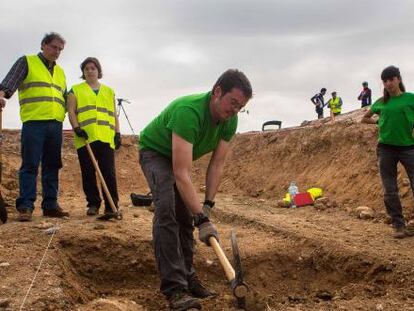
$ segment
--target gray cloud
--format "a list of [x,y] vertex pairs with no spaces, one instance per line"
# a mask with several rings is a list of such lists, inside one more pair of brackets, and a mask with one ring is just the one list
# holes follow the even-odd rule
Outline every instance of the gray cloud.
[[[165,1],[134,1],[130,0],[108,1],[82,1],[60,2],[49,0],[17,1],[2,3],[0,37],[2,44],[0,51],[0,80],[4,77],[14,61],[24,53],[37,53],[43,33],[53,30],[61,33],[68,41],[59,62],[65,68],[69,85],[79,82],[79,65],[84,58],[93,55],[102,61],[104,73],[103,82],[113,86],[118,96],[130,99],[134,103],[125,107],[136,131],[142,128],[174,98],[186,94],[209,90],[221,72],[230,67],[242,69],[251,80],[255,94],[248,108],[250,113],[240,115],[239,131],[259,130],[263,122],[270,119],[281,119],[285,125],[294,125],[316,116],[309,98],[323,86],[328,87],[328,93],[335,89],[344,100],[344,110],[348,111],[360,107],[356,99],[364,80],[368,80],[376,97],[381,94],[380,70],[391,63],[400,66],[408,91],[414,82],[412,15],[414,3],[408,0],[386,1],[382,0],[350,1],[313,0],[266,1],[228,0],[193,1],[189,0]],[[5,109],[4,127],[20,128],[16,94]],[[129,133],[129,128],[121,117],[123,131]]]

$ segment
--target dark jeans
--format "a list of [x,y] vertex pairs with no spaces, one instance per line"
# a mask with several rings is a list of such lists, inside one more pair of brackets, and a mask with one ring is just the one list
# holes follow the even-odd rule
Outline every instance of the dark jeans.
[[411,188],[414,193],[414,149],[406,150],[394,150],[381,146],[377,146],[377,153],[379,164],[380,173],[382,181],[384,193],[384,201],[387,212],[392,219],[394,227],[406,226],[402,212],[402,207],[398,193],[397,176],[397,165],[399,161],[404,167],[410,180]]
[[175,185],[175,180],[173,172],[171,160],[163,156],[156,152],[147,150],[141,150],[139,157],[140,164],[149,185],[154,199],[155,209],[153,223],[153,234],[155,253],[156,259],[161,280],[161,292],[168,297],[178,290],[186,290],[188,286],[188,280],[194,273],[193,263],[194,241],[193,233],[194,229],[192,214],[189,209],[185,206]]
[[53,209],[57,207],[58,181],[58,173],[60,168],[62,168],[61,154],[62,136],[62,123],[54,120],[46,121],[28,121],[23,123],[21,134],[21,150],[22,164],[19,173],[19,186],[20,194],[16,201],[16,206],[18,210],[27,209],[33,210],[36,197],[36,185],[39,165],[41,161],[42,203],[42,209]]
[[[117,187],[115,168],[115,164],[114,151],[108,143],[104,143],[100,141],[96,141],[89,144],[98,163],[98,165],[115,205],[118,206],[118,200],[119,202]],[[85,146],[78,149],[77,150],[82,176],[82,182],[84,193],[85,193],[88,207],[93,206],[100,207],[101,199],[97,183],[95,169],[86,147]],[[106,196],[104,190],[103,193],[105,204],[105,211],[112,211],[110,204]]]

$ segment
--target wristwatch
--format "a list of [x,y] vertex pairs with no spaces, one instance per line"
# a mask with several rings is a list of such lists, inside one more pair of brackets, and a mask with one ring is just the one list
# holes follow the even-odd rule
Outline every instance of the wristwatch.
[[215,202],[210,200],[205,200],[203,204],[206,205],[207,205],[211,208],[213,208],[215,204]]
[[193,217],[194,222],[194,226],[197,227],[202,224],[210,221],[208,217],[203,213],[197,213],[199,214],[194,214]]

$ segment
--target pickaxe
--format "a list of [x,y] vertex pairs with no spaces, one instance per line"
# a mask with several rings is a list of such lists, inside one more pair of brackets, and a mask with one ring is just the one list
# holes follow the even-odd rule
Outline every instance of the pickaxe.
[[209,240],[210,244],[213,248],[225,272],[226,276],[230,283],[232,289],[233,295],[236,299],[237,307],[241,309],[246,309],[246,296],[249,290],[247,285],[244,283],[241,263],[240,254],[237,243],[236,235],[232,230],[231,235],[231,240],[234,264],[234,268],[233,268],[215,237],[210,237]]

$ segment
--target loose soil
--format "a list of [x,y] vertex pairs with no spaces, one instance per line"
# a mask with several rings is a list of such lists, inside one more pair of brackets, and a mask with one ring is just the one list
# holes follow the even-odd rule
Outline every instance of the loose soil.
[[[413,256],[414,238],[395,240],[383,207],[381,185],[375,155],[377,133],[375,127],[358,123],[364,110],[359,110],[339,117],[333,125],[327,119],[309,122],[303,126],[266,132],[254,132],[237,135],[232,144],[213,217],[221,236],[220,241],[225,252],[231,258],[230,232],[236,231],[246,281],[250,289],[247,299],[247,310],[414,310],[414,260]],[[19,310],[51,237],[44,232],[52,226],[60,227],[53,238],[42,265],[22,310],[77,310],[82,311],[167,310],[167,303],[159,291],[159,280],[152,247],[152,214],[147,208],[132,207],[129,197],[131,192],[146,193],[148,189],[138,163],[138,153],[135,138],[124,136],[122,147],[116,154],[118,184],[124,217],[122,221],[99,222],[85,215],[85,201],[81,186],[80,171],[71,133],[65,131],[63,153],[64,166],[60,176],[60,205],[71,213],[70,219],[56,220],[44,218],[40,215],[38,199],[33,221],[28,223],[19,223],[13,206],[18,190],[17,174],[20,163],[20,131],[5,130],[3,142],[3,177],[2,194],[9,204],[9,222],[0,226],[0,310]],[[223,271],[212,249],[198,242],[196,246],[195,265],[200,279],[219,293],[217,298],[202,300],[203,310],[237,310]],[[322,210],[310,206],[294,209],[279,208],[277,203],[284,195],[291,180],[296,180],[300,190],[319,186],[334,204]],[[400,190],[407,220],[413,218],[413,198],[405,173],[400,169],[399,178]],[[193,178],[202,200],[205,173],[209,155],[194,163]],[[374,217],[367,220],[358,219],[355,208],[364,204],[374,210]]]

